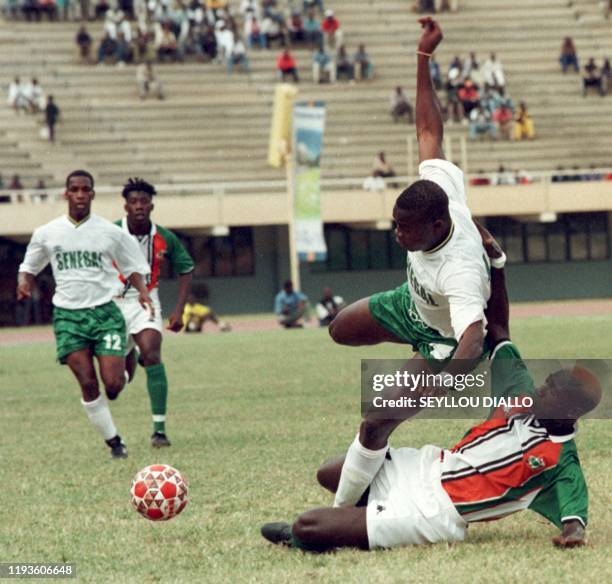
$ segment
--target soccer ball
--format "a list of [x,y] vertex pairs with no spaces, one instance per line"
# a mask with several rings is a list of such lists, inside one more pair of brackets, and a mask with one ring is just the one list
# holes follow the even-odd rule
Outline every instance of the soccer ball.
[[188,485],[179,471],[169,465],[157,464],[146,467],[137,473],[132,482],[131,491],[131,503],[138,512],[147,519],[154,521],[164,521],[173,518],[183,510],[187,503]]

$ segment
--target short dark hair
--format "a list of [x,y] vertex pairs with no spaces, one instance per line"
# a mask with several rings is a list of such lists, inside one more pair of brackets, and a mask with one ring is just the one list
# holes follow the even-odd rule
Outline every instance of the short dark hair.
[[92,175],[88,171],[84,170],[76,170],[72,172],[67,176],[65,185],[68,189],[70,180],[74,177],[78,177],[80,176],[85,177],[89,179],[93,189],[94,187],[94,179]]
[[426,180],[418,180],[403,191],[396,200],[396,207],[404,211],[407,211],[426,218],[432,221],[440,219],[444,219],[449,216],[448,207],[449,204],[448,197],[444,191],[439,185],[432,181]]
[[137,177],[133,178],[129,178],[127,182],[123,188],[122,195],[126,200],[131,192],[144,192],[148,194],[151,198],[157,194],[155,187],[151,184],[143,179]]

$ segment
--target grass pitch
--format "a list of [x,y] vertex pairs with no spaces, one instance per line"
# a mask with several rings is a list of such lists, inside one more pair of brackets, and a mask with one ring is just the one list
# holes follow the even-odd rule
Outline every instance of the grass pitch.
[[[80,405],[78,388],[68,369],[54,363],[54,346],[46,343],[0,348],[0,455],[4,495],[0,513],[0,562],[76,562],[79,580],[97,582],[405,582],[612,581],[610,546],[612,539],[611,459],[612,421],[583,421],[577,441],[590,492],[589,547],[561,552],[550,543],[557,530],[529,510],[498,522],[472,525],[464,544],[415,547],[366,553],[348,550],[332,554],[310,555],[269,545],[258,534],[262,522],[291,518],[308,508],[330,504],[332,498],[315,483],[315,470],[326,457],[343,452],[354,436],[359,422],[359,360],[363,357],[399,358],[408,354],[405,347],[390,345],[360,349],[336,347],[323,330],[283,331],[279,332],[167,337],[163,348],[170,384],[168,432],[174,447],[161,452],[150,449],[151,422],[143,370],[112,406],[115,421],[131,452],[128,461],[110,461],[108,450],[87,421]],[[536,318],[514,322],[513,335],[526,357],[609,357],[612,317]],[[190,482],[190,502],[181,516],[167,523],[147,522],[128,506],[131,478],[141,467],[158,462],[168,462],[182,471]],[[468,428],[467,421],[409,421],[398,429],[391,444],[418,447],[428,442],[451,447]]]

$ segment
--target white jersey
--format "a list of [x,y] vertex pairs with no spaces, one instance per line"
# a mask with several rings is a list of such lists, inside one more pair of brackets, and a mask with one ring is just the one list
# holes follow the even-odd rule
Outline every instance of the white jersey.
[[53,302],[55,306],[68,309],[79,309],[95,307],[110,301],[123,290],[117,270],[128,276],[134,273],[139,273],[146,277],[150,269],[137,243],[118,226],[93,214],[77,224],[67,216],[60,217],[36,229],[28,246],[23,263],[19,266],[19,271],[36,275],[51,263],[56,286]]
[[490,294],[490,264],[483,247],[480,235],[472,220],[471,212],[467,206],[463,172],[449,161],[435,159],[423,161],[419,168],[420,179],[433,181],[444,190],[449,200],[449,212],[452,222],[451,232],[448,238],[436,248],[427,252],[407,252],[407,274],[411,295],[419,315],[425,324],[438,331],[442,336],[459,340],[467,328],[473,323],[481,320],[486,324],[484,313]]

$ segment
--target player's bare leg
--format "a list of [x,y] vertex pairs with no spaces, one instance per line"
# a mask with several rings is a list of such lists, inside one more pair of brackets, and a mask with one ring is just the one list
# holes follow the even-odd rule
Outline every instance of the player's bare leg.
[[164,365],[161,360],[162,334],[155,329],[147,328],[134,335],[134,339],[140,351],[140,361],[145,369],[147,380],[147,387],[150,399],[154,426],[154,431],[151,437],[151,445],[156,448],[167,447],[171,444],[165,433],[165,423],[167,407],[168,384]]
[[[80,385],[82,397],[81,403],[91,423],[101,435],[110,448],[113,458],[127,458],[127,450],[120,437],[114,424],[107,401],[99,390],[99,384],[93,360],[93,352],[89,349],[83,349],[72,353],[66,359],[67,363]],[[112,359],[119,359],[120,379],[123,380],[123,359],[116,357],[106,357]]]
[[317,480],[322,487],[335,494],[337,490],[343,465],[345,460],[345,455],[340,455],[326,460],[317,472]]
[[339,313],[329,326],[329,333],[333,340],[339,344],[353,346],[372,345],[384,342],[402,343],[402,341],[394,335],[389,332],[374,319],[369,309],[369,297],[357,301],[343,309]]
[[98,355],[97,358],[100,372],[100,376],[105,388],[108,399],[112,401],[116,400],[119,394],[125,385],[125,357],[110,355]]

